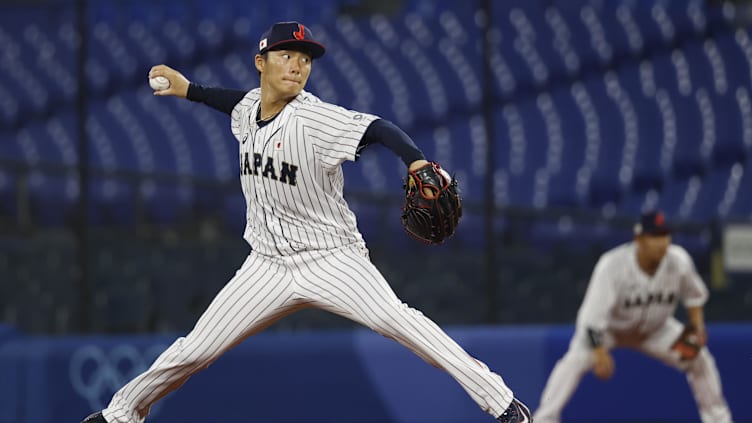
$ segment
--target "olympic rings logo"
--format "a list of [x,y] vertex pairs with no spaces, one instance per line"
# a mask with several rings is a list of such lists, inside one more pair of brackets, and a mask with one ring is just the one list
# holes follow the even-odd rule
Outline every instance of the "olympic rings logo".
[[[114,393],[129,381],[147,369],[151,364],[167,346],[163,345],[154,345],[141,352],[135,346],[127,344],[121,344],[106,350],[100,346],[88,345],[78,348],[71,356],[69,368],[69,378],[74,391],[86,400],[93,411],[105,408]],[[152,414],[158,410],[158,404],[152,407]]]

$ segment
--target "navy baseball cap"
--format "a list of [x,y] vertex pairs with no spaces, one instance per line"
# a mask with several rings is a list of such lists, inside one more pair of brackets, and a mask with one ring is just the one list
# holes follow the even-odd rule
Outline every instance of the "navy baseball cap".
[[655,210],[642,213],[640,221],[634,225],[634,235],[642,235],[644,234],[658,236],[668,235],[672,232],[670,227],[667,223],[663,212]]
[[313,34],[309,28],[298,22],[292,21],[275,23],[263,34],[259,42],[259,54],[263,54],[269,51],[285,49],[304,51],[309,52],[313,58],[318,58],[324,55],[325,51],[325,47],[313,38]]

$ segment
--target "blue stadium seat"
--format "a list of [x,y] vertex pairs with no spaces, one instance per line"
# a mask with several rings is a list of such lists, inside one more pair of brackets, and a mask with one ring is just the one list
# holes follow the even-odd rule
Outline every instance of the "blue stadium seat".
[[151,181],[147,180],[141,187],[140,193],[144,199],[144,212],[147,222],[157,224],[171,224],[184,222],[188,218],[192,216],[194,211],[193,208],[195,203],[193,186],[177,183]]
[[128,107],[121,97],[111,97],[106,104],[107,113],[100,116],[107,123],[105,127],[112,128],[110,135],[114,142],[113,145],[127,147],[128,154],[123,154],[124,162],[127,169],[148,173],[157,172],[157,166],[165,166],[157,161],[157,153],[141,121],[132,109]]
[[559,131],[561,139],[561,152],[552,151],[552,146],[549,139],[548,154],[558,158],[553,162],[558,163],[558,169],[551,169],[549,174],[547,204],[551,206],[576,207],[580,206],[582,198],[577,190],[579,175],[585,164],[585,158],[587,154],[587,138],[585,134],[585,120],[568,86],[557,88],[550,92],[552,105],[558,120]]
[[92,56],[100,59],[103,66],[112,77],[117,84],[128,84],[140,76],[142,78],[146,72],[139,65],[133,52],[129,50],[125,40],[125,34],[120,34],[120,28],[107,21],[94,22],[91,32],[91,42],[90,47]]
[[677,143],[674,151],[672,169],[673,174],[681,179],[693,175],[701,174],[705,169],[707,163],[702,154],[700,147],[703,141],[703,124],[697,96],[693,95],[691,96],[672,96],[672,102],[673,108],[676,114],[676,121],[682,123],[677,125]]
[[[716,124],[715,125],[716,140],[711,153],[713,166],[727,166],[733,163],[746,158],[749,153],[745,140],[744,116],[739,106],[739,100],[744,101],[741,91],[729,90],[723,94],[711,94],[710,99]],[[745,117],[748,121],[750,117]]]
[[530,241],[535,248],[545,251],[551,251],[555,249],[565,249],[570,252],[579,251],[606,250],[629,240],[631,236],[629,230],[600,222],[573,221],[570,216],[563,216],[555,220],[541,220],[534,223],[530,233]]
[[[654,2],[642,2],[636,4],[631,8],[634,21],[637,25],[646,44],[652,46],[670,45],[674,39],[675,33],[663,32],[673,26],[669,16],[663,7]],[[664,13],[656,14],[654,10],[661,10],[662,8]],[[667,19],[669,23],[668,27],[665,25]],[[657,20],[655,16],[660,16]]]
[[229,128],[229,117],[199,105],[191,104],[186,104],[187,109],[175,113],[175,118],[180,122],[185,131],[186,137],[185,141],[194,158],[193,176],[206,180],[227,181],[237,181],[237,153],[238,143]]
[[[171,174],[189,174],[192,167],[192,158],[190,150],[186,149],[178,152],[175,147],[175,143],[180,142],[167,131],[154,114],[156,107],[153,102],[155,99],[146,99],[149,94],[145,90],[139,93],[125,93],[119,96],[119,100],[122,104],[123,108],[128,110],[128,114],[120,118],[127,119],[128,123],[124,123],[130,127],[125,129],[135,132],[129,138],[134,135],[138,136],[138,140],[132,138],[130,142],[138,142],[147,145],[154,158],[154,169],[140,169],[144,171],[154,171]],[[181,135],[184,141],[183,129],[178,129]],[[149,109],[144,108],[148,101]],[[133,147],[142,148],[145,146],[139,145]]]
[[738,184],[738,189],[734,198],[733,202],[729,208],[728,215],[729,218],[740,219],[752,219],[752,191],[745,187],[749,187],[752,182],[752,160],[747,160],[742,169],[742,175]]
[[23,150],[18,140],[18,133],[4,130],[0,130],[0,161],[5,162],[12,162],[25,163],[26,161]]
[[[485,231],[485,219],[482,213],[477,210],[472,210],[466,204],[463,211],[463,215],[457,228],[454,237],[450,239],[449,243],[463,249],[472,249],[476,250],[484,248],[486,244],[486,238],[493,236]],[[504,229],[503,220],[497,219],[494,223],[497,233],[502,233]]]
[[525,164],[523,177],[529,180],[528,184],[532,189],[526,192],[516,187],[513,191],[517,191],[519,198],[529,197],[528,204],[523,201],[520,205],[532,205],[539,208],[545,206],[546,196],[546,188],[540,184],[547,182],[546,161],[549,150],[548,145],[548,135],[546,131],[545,119],[539,106],[540,96],[533,98],[527,98],[518,103],[523,124],[526,143],[525,148]]
[[97,101],[90,104],[87,130],[91,141],[90,162],[94,168],[100,168],[105,170],[142,171],[146,172],[154,170],[153,157],[150,146],[146,137],[137,126],[131,124],[130,120],[124,120],[131,116],[127,113],[121,113],[124,106],[118,97],[108,101]]
[[87,212],[87,221],[93,225],[121,227],[126,228],[132,227],[138,222],[138,205],[137,192],[133,184],[116,178],[95,176],[89,186],[90,203]]
[[404,64],[398,68],[401,73],[410,94],[409,103],[415,115],[415,120],[425,119],[429,121],[444,115],[451,106],[448,101],[449,89],[454,87],[445,86],[442,82],[442,78],[432,66],[433,55],[428,55],[432,45],[438,44],[437,35],[428,30],[431,25],[430,19],[419,15],[408,15],[403,17],[403,22],[397,22],[394,26],[396,39],[389,44],[384,44],[386,50],[391,52]]
[[703,183],[697,194],[697,199],[692,210],[691,218],[693,221],[706,222],[721,217],[719,207],[722,202],[725,195],[726,195],[732,170],[732,166],[725,166],[725,167],[714,169],[707,174],[703,179]]
[[588,193],[588,205],[595,209],[599,209],[605,206],[615,206],[620,202],[623,196],[624,192],[617,172],[612,169],[605,167],[599,167],[592,175],[590,182]]
[[48,132],[48,127],[49,123],[42,121],[34,122],[18,131],[16,141],[19,144],[21,156],[17,157],[30,164],[63,165],[70,165],[75,164],[76,160],[75,152],[68,150],[61,150],[57,146],[50,142],[51,136]]
[[187,175],[192,174],[194,161],[192,152],[187,146],[184,129],[174,118],[157,103],[159,99],[150,94],[148,88],[144,87],[135,93],[128,93],[121,96],[124,103],[129,108],[144,130],[147,141],[155,153],[155,162],[158,166],[157,171],[170,174]]
[[713,247],[709,233],[709,231],[705,231],[701,233],[684,233],[680,231],[675,231],[672,235],[672,242],[677,245],[679,245],[686,249],[693,257],[704,257],[708,255]]
[[704,12],[706,19],[708,28],[713,30],[724,29],[733,26],[734,14],[726,14],[727,8],[723,3],[712,3],[704,2]]
[[637,216],[643,211],[655,208],[655,203],[657,202],[660,195],[658,189],[643,190],[645,191],[632,190],[625,192],[618,207],[620,213],[626,216]]
[[733,90],[737,87],[749,85],[749,77],[750,65],[745,56],[745,49],[749,48],[751,43],[748,28],[739,28],[734,31],[726,31],[718,33],[714,39],[722,62],[725,68],[729,89]]
[[55,174],[45,174],[34,170],[29,176],[29,187],[30,209],[34,222],[44,227],[60,227],[71,223],[75,217],[76,210],[79,193],[77,179],[74,174],[68,173],[63,175]]
[[519,109],[511,104],[495,112],[496,157],[497,169],[494,175],[495,204],[500,207],[515,206],[532,203],[532,186],[521,176],[527,169],[526,156],[526,138],[525,129]]
[[599,208],[606,204],[618,202],[622,194],[623,184],[620,173],[622,169],[622,155],[624,150],[625,136],[625,118],[615,102],[607,93],[605,78],[588,78],[582,82],[582,88],[588,96],[592,115],[597,117],[600,143],[593,146],[593,153],[594,159],[588,163],[590,173],[588,186],[583,190],[586,194],[587,202],[591,207]]
[[[346,17],[340,17],[335,31],[327,34],[337,38],[336,42],[341,52],[331,49],[333,55],[337,55],[342,62],[335,65],[339,74],[343,75],[353,93],[353,108],[364,111],[374,113],[378,111],[381,116],[394,121],[397,116],[392,108],[399,96],[410,96],[410,91],[398,93],[391,88],[385,75],[387,69],[379,66],[374,55],[375,50],[381,50],[384,46],[378,42],[379,38],[371,32],[369,25],[364,25],[354,19]],[[391,78],[400,78],[400,73],[393,67],[391,71],[397,73]],[[388,56],[382,52],[382,62]]]
[[624,2],[613,7],[604,7],[597,9],[597,13],[602,23],[606,39],[612,50],[614,58],[627,57],[639,54],[644,46],[644,37],[642,33],[641,26],[634,21],[634,8]]
[[537,7],[526,10],[524,15],[534,29],[535,51],[539,52],[542,60],[550,75],[551,79],[559,79],[573,74],[579,70],[580,62],[579,55],[572,45],[572,41],[569,29],[561,17],[559,10],[552,6],[545,7],[536,5]]
[[146,75],[151,66],[162,63],[169,64],[174,62],[171,59],[170,52],[163,39],[153,32],[153,28],[148,23],[138,19],[135,19],[124,28],[124,32],[121,36],[121,40],[128,50],[132,52],[138,68],[141,72],[136,74],[136,81],[142,76],[142,81],[146,82]]
[[11,94],[10,90],[4,86],[1,80],[0,82],[0,130],[10,130],[10,128],[14,127],[18,124],[20,117],[20,104]]
[[698,88],[704,88],[710,91],[718,91],[719,84],[728,85],[725,81],[725,69],[719,68],[719,62],[710,58],[715,56],[711,56],[713,49],[715,45],[712,41],[693,40],[682,46],[682,51],[686,58],[693,87]]
[[[668,216],[675,220],[680,218],[679,213],[680,206],[684,200],[690,185],[690,178],[677,179],[675,178],[668,178],[665,182],[660,194],[657,206],[657,209],[663,210],[666,214]],[[694,178],[700,179],[695,176]]]
[[50,149],[54,149],[57,156],[59,154],[59,163],[70,167],[78,165],[78,133],[75,118],[73,113],[64,110],[63,112],[49,119],[45,125],[46,143]]
[[172,17],[156,27],[158,37],[162,38],[166,45],[166,49],[174,55],[171,59],[178,63],[184,63],[190,60],[197,52],[197,42],[194,28],[188,28],[188,22],[179,20],[174,17]]
[[572,37],[572,45],[580,58],[583,68],[598,67],[610,60],[613,55],[613,47],[610,40],[606,36],[602,22],[595,8],[588,1],[569,1],[565,2],[557,2],[557,6]]
[[625,141],[625,119],[615,101],[609,96],[604,77],[590,77],[582,81],[582,85],[589,95],[597,118],[599,122],[601,142],[601,145],[598,150],[598,166],[602,168],[614,170],[620,169],[623,149]]
[[37,75],[27,73],[27,65],[21,61],[15,60],[2,60],[0,63],[0,69],[8,78],[5,87],[19,102],[20,108],[27,113],[42,114],[48,111],[50,95],[41,82]]
[[50,29],[36,24],[30,24],[24,30],[22,36],[24,43],[21,48],[25,51],[35,52],[34,56],[27,59],[26,66],[32,66],[34,75],[39,77],[40,82],[50,97],[48,101],[56,103],[65,103],[74,101],[77,92],[76,88],[77,82],[75,78],[75,52],[68,49],[66,45],[58,39]]
[[666,176],[663,163],[666,147],[671,140],[666,138],[664,131],[667,123],[663,121],[659,106],[654,97],[645,96],[645,87],[640,75],[639,65],[626,66],[619,70],[618,75],[624,89],[634,106],[638,128],[638,140],[637,149],[634,153],[634,163],[631,180],[629,181],[630,189],[643,193],[651,189],[660,189]]
[[[535,49],[535,42],[530,36],[522,39],[512,20],[512,16],[524,16],[524,12],[519,9],[513,14],[511,8],[501,7],[496,10],[491,23],[495,36],[491,41],[508,67],[510,72],[518,87],[532,87],[542,83],[546,75],[541,65],[540,56]],[[531,66],[537,66],[537,72],[532,71]],[[524,20],[518,18],[517,23]]]

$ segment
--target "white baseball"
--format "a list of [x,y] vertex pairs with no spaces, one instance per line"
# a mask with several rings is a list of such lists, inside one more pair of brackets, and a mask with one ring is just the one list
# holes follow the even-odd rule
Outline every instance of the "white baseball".
[[157,76],[149,79],[149,85],[153,90],[158,91],[164,90],[170,87],[170,81],[166,77],[162,76]]

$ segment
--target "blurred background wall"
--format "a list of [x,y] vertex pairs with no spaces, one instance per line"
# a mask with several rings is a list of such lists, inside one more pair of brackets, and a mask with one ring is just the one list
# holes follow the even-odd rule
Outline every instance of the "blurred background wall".
[[[710,323],[752,321],[752,113],[752,43],[747,2],[687,0],[655,1],[642,0],[366,1],[349,0],[293,1],[190,0],[0,1],[0,318],[13,332],[36,336],[92,334],[185,333],[250,251],[241,236],[244,223],[244,201],[238,185],[236,147],[227,116],[203,106],[172,98],[154,98],[146,82],[151,65],[167,63],[197,83],[249,90],[259,84],[252,61],[259,35],[274,21],[299,20],[307,24],[329,49],[327,55],[315,64],[307,89],[324,100],[391,119],[409,133],[426,155],[457,174],[465,202],[465,215],[455,237],[441,247],[426,247],[405,237],[398,220],[404,164],[381,146],[367,149],[357,163],[345,163],[346,195],[377,264],[402,299],[445,326],[572,324],[596,258],[607,249],[631,238],[632,223],[642,209],[661,208],[678,228],[673,239],[689,250],[712,293],[705,313]],[[348,320],[308,310],[285,319],[269,330],[282,332],[354,328]],[[421,274],[405,262],[421,262]]]

